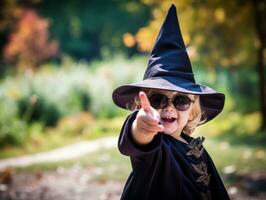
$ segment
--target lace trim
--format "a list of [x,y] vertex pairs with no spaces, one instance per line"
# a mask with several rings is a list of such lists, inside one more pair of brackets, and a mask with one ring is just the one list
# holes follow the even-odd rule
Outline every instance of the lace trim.
[[210,191],[207,191],[205,195],[205,193],[201,193],[202,200],[211,200],[211,195]]
[[202,156],[204,149],[202,145],[203,141],[204,143],[205,138],[203,136],[202,138],[198,137],[199,138],[192,139],[190,143],[187,145],[190,150],[185,154],[188,155],[193,155],[197,158],[200,158]]
[[[210,182],[210,177],[212,176],[208,173],[208,169],[207,166],[205,162],[202,161],[198,164],[191,164],[193,170],[200,175],[197,179],[196,182],[202,183],[206,186],[208,187]],[[186,155],[191,156],[195,156],[196,158],[200,158],[202,155],[204,151],[204,149],[202,143],[204,142],[205,138],[203,137],[197,137],[199,138],[192,139],[187,146],[188,146],[189,150],[186,154]],[[204,194],[203,192],[202,194]]]
[[208,172],[207,165],[203,162],[200,163],[196,165],[192,164],[192,166],[195,172],[201,175],[199,177],[196,181],[197,182],[203,182],[207,187],[209,184],[210,180],[210,176]]

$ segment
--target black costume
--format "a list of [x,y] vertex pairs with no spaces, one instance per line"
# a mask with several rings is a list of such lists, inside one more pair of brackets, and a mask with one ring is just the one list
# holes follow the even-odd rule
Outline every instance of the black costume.
[[[211,159],[206,150],[202,147],[203,138],[199,138],[195,139],[183,133],[180,136],[190,144],[177,140],[171,136],[162,133],[158,133],[154,138],[151,143],[143,146],[136,145],[131,137],[131,125],[136,116],[137,111],[127,118],[121,131],[118,145],[121,153],[130,156],[133,170],[128,179],[121,198],[123,200],[195,200],[202,199],[225,200],[229,199],[228,195],[215,167]],[[135,98],[143,88],[152,89],[159,89],[169,91],[185,93],[199,96],[202,114],[200,125],[209,121],[216,117],[224,108],[225,95],[207,86],[196,83],[194,77],[191,65],[181,33],[177,17],[175,5],[171,5],[157,38],[149,59],[148,66],[145,72],[143,80],[135,83],[122,85],[115,89],[112,96],[116,105],[124,109],[134,102]]]
[[120,134],[119,141],[119,149],[121,153],[130,157],[133,170],[130,175],[125,186],[121,199],[124,200],[154,200],[158,199],[165,200],[196,200],[200,199],[207,200],[211,199],[218,200],[225,200],[229,199],[228,195],[217,171],[213,163],[211,158],[207,152],[202,146],[203,138],[199,138],[195,139],[183,133],[181,135],[189,144],[177,140],[171,136],[161,133],[157,134],[151,143],[143,146],[139,146],[135,144],[131,137],[131,125],[136,116],[137,112],[135,112],[126,120]]

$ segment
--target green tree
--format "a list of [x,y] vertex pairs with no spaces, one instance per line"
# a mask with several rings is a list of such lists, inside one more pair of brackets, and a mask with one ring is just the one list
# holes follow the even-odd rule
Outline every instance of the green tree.
[[260,92],[261,109],[262,113],[262,129],[266,130],[266,77],[265,79],[266,73],[266,24],[266,20],[265,22],[266,16],[266,4],[265,0],[255,0],[253,1],[251,0],[248,2],[253,4],[253,13],[257,35],[258,41],[257,52],[257,71],[259,76]]
[[105,1],[89,0],[66,0],[62,3],[61,1],[45,0],[36,5],[36,9],[40,11],[41,14],[49,19],[51,23],[51,31],[54,37],[59,41],[61,51],[77,59],[85,59],[89,60],[93,58],[99,58],[102,54],[106,53],[114,54],[118,52],[123,52],[127,54],[133,54],[137,52],[134,46],[131,48],[126,48],[123,41],[124,35],[128,33],[135,34],[140,26],[145,26],[151,15],[150,12],[151,8],[140,0],[111,0]]

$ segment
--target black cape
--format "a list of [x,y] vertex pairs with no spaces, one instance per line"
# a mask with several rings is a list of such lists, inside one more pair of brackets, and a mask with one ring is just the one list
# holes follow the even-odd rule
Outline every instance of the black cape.
[[181,135],[189,144],[177,140],[171,136],[159,132],[154,138],[152,142],[147,145],[141,146],[134,143],[130,132],[132,123],[136,116],[137,112],[133,112],[126,120],[123,126],[119,137],[118,146],[121,153],[130,157],[132,166],[132,171],[125,185],[121,200],[196,200],[200,199],[207,200],[211,199],[218,200],[225,200],[229,199],[227,192],[211,158],[202,145],[204,138],[193,138],[183,133]]

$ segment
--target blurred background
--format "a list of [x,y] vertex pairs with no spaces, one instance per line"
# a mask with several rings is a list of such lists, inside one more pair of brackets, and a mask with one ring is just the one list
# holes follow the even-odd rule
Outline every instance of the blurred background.
[[[125,118],[130,113],[115,106],[111,97],[113,89],[122,84],[131,83],[142,79],[151,49],[167,11],[173,2],[176,6],[180,24],[184,39],[192,63],[196,81],[210,86],[226,94],[226,103],[223,113],[213,121],[198,128],[194,136],[202,135],[207,138],[204,143],[207,150],[211,155],[224,181],[232,199],[266,199],[266,78],[266,4],[265,0],[233,0],[229,1],[215,0],[106,0],[68,0],[62,1],[40,0],[1,0],[0,7],[0,198],[5,200],[14,199],[24,200],[39,199],[119,199],[125,182],[131,168],[129,159],[118,152],[116,145],[120,129]],[[43,155],[40,162],[35,155]],[[63,151],[52,151],[59,148]],[[51,156],[55,158],[51,163]]]

